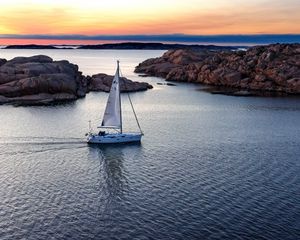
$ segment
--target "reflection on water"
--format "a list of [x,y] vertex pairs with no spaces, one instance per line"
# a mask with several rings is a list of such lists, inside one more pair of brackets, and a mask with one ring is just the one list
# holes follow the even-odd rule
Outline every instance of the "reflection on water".
[[124,154],[123,156],[122,148],[110,146],[89,145],[89,157],[95,158],[95,155],[99,161],[100,167],[99,172],[101,174],[104,180],[105,187],[103,187],[103,190],[106,191],[106,195],[109,201],[110,202],[117,199],[122,198],[124,192],[126,187],[127,187],[127,183],[126,174],[122,173],[125,171],[123,163],[124,159]]
[[89,150],[89,154],[88,158],[90,158],[94,160],[97,159],[99,160],[99,173],[103,177],[105,185],[103,189],[106,193],[109,202],[121,200],[124,196],[124,193],[129,192],[128,179],[127,180],[128,174],[124,165],[124,158],[129,157],[124,155],[136,154],[140,151],[141,147],[141,143],[128,143],[126,144],[119,144],[115,145],[111,144],[104,145],[90,144],[88,146]]

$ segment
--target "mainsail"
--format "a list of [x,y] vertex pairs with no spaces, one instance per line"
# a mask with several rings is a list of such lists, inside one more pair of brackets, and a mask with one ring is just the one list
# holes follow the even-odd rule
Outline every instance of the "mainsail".
[[113,80],[108,99],[102,122],[101,127],[116,128],[120,128],[122,132],[122,128],[121,109],[120,89],[119,80],[120,79],[119,72],[119,61],[118,63],[116,73]]

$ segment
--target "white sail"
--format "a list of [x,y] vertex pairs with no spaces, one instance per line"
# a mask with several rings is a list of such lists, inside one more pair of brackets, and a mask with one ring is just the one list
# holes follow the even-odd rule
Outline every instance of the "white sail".
[[107,127],[118,128],[122,129],[121,108],[120,94],[119,75],[119,61],[118,63],[117,70],[112,83],[107,103],[102,122],[101,127]]

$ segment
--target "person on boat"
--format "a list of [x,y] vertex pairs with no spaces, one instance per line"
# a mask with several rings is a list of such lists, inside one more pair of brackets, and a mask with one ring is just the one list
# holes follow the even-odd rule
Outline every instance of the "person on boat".
[[98,133],[99,136],[103,136],[107,133],[104,131],[99,131],[99,135]]

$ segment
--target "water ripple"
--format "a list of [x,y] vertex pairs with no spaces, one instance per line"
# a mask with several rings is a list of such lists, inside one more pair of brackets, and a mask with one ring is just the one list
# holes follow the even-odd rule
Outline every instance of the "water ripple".
[[[84,137],[89,121],[97,122],[107,97],[105,93],[92,93],[73,104],[61,105],[53,107],[38,107],[16,108],[8,106],[0,107],[0,240],[23,239],[33,240],[42,239],[239,239],[296,240],[300,235],[300,124],[299,98],[237,98],[228,96],[212,95],[197,91],[195,86],[178,83],[176,87],[160,86],[160,90],[134,94],[132,98],[145,134],[141,144],[137,144],[100,147],[86,145]],[[71,55],[71,61],[79,64],[93,56],[94,73],[98,72],[99,62],[113,72],[113,68],[106,64],[107,60],[122,56],[131,69],[151,51],[66,51],[53,52],[55,59]],[[153,84],[162,80],[155,78],[143,79]],[[130,121],[126,121],[129,129],[137,127]],[[130,70],[130,76],[137,80],[142,80]],[[123,117],[130,119],[126,110]]]

